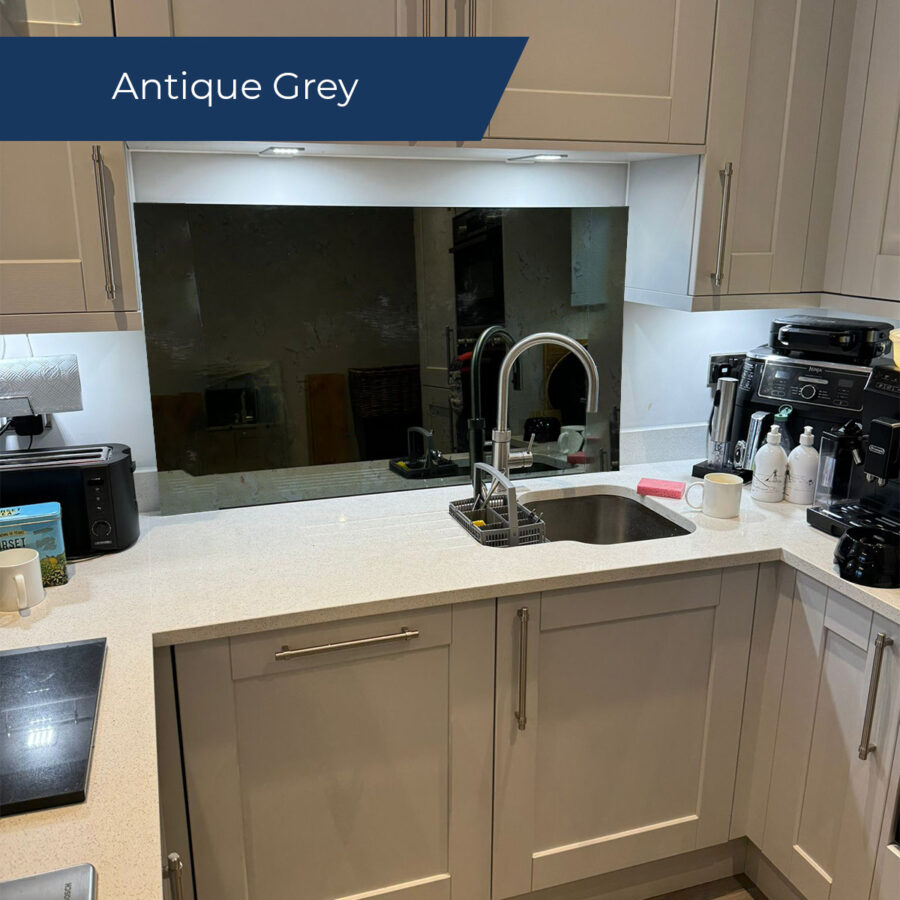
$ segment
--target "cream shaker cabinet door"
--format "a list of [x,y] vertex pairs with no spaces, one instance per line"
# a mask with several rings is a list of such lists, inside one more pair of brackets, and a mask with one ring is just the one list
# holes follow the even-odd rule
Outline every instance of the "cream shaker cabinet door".
[[894,762],[888,790],[888,796],[882,828],[875,874],[870,900],[895,900],[900,892],[900,839],[898,839],[898,827],[900,827],[900,734],[895,745]]
[[763,845],[763,852],[809,900],[856,900],[870,895],[900,712],[900,628],[872,615],[871,611],[799,573],[796,582]]
[[228,900],[328,900],[375,897],[393,900],[471,900],[489,897],[494,633],[494,601],[485,601],[236,638],[175,649],[197,896]]
[[[112,0],[78,0],[78,2],[56,4],[19,2],[0,5],[0,36],[34,36],[49,37],[110,36],[114,34]],[[54,24],[42,24],[38,19],[46,19],[57,14],[60,20]],[[70,22],[72,11],[80,11],[80,22]]]
[[829,249],[826,290],[856,296],[900,300],[900,121],[900,78],[897,71],[900,54],[900,0],[860,0],[858,5],[843,135],[834,214]]
[[498,900],[724,842],[728,839],[758,567],[749,566],[503,599],[498,602],[493,897]]
[[479,36],[527,36],[529,40],[488,130],[491,138],[543,139],[704,144],[716,0],[482,0],[478,3],[448,0],[448,17],[452,31]]
[[134,259],[124,149],[122,143],[40,142],[0,142],[0,314],[89,312],[137,310]]
[[[826,92],[830,51],[833,66],[840,66],[838,44],[849,45],[849,38],[840,26],[831,42],[835,3],[830,0],[755,0],[748,74],[741,131],[740,156],[735,161],[728,224],[728,259],[722,293],[782,293],[821,289],[827,233],[820,233],[817,221],[810,222],[824,103],[826,112],[838,106]],[[715,286],[704,271],[698,285],[708,294]],[[807,258],[807,240],[811,227],[817,245]],[[836,127],[825,135],[837,144]],[[807,261],[815,270],[804,279]]]
[[305,0],[257,0],[253,4],[241,0],[172,0],[172,27],[174,36],[363,36],[367,37],[443,35],[443,11],[439,2],[427,3],[420,0]]

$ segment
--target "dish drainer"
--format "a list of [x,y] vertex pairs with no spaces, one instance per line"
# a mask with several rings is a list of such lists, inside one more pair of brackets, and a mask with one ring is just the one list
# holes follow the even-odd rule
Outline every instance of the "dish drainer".
[[[543,543],[545,539],[545,524],[538,515],[517,502],[516,489],[509,479],[492,466],[479,462],[474,466],[492,477],[491,486],[483,496],[479,493],[475,497],[451,502],[449,506],[450,515],[475,539],[484,546],[495,547],[508,547]],[[505,492],[499,496],[493,496],[499,484]],[[511,510],[515,511],[515,516],[511,515]]]

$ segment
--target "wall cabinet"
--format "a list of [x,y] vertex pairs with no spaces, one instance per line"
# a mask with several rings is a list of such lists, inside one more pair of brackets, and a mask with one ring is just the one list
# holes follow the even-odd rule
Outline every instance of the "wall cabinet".
[[841,139],[840,156],[826,273],[826,290],[834,293],[900,301],[900,111],[900,79],[897,72],[897,61],[900,56],[900,0],[858,0],[853,31],[853,46],[847,88],[847,103]]
[[[900,713],[900,628],[804,575],[798,573],[792,603],[786,659],[762,850],[809,900],[858,900],[869,896],[882,835],[883,819]],[[879,651],[880,635],[895,641]],[[860,758],[859,747],[871,744],[866,760]],[[868,740],[863,723],[872,721]],[[873,685],[878,687],[872,704]]]
[[[338,897],[375,897],[396,900],[468,900],[489,896],[494,640],[494,602],[483,601],[177,647],[176,661],[197,896],[234,900],[331,900]],[[278,658],[285,647],[305,651]]]
[[[68,37],[91,36],[113,36],[114,30],[112,0],[79,0],[78,4],[38,4],[18,3],[0,4],[0,36],[39,36],[43,37],[62,36]],[[77,7],[81,14],[81,23],[72,25],[62,24],[44,24],[28,21],[29,13],[36,19],[46,19],[48,10],[52,16],[55,9],[64,19],[72,7]]]
[[485,0],[476,4],[450,0],[448,10],[452,33],[485,36],[528,36],[529,41],[489,127],[490,138],[704,144],[707,106],[716,6],[715,0],[559,0],[551,5],[539,0]]
[[706,149],[704,157],[633,161],[629,189],[629,249],[626,278],[626,299],[687,309],[737,308],[764,305],[818,305],[823,279],[854,5],[847,0],[755,0],[754,4],[722,1],[717,16]]
[[495,777],[493,897],[498,900],[727,841],[758,567],[751,566],[503,599],[498,603],[495,739]]
[[[64,313],[120,313],[138,308],[124,146],[116,142],[0,142],[0,330],[11,331],[27,317],[33,331],[40,331],[39,316]],[[76,331],[76,318],[67,319]]]
[[130,9],[134,5],[126,0],[115,0],[118,34],[140,35],[169,34],[176,36],[361,36],[366,37],[444,35],[444,10],[442,2],[425,3],[420,0],[306,0],[300,3],[277,0],[259,0],[251,5],[239,0],[145,0],[140,10]]

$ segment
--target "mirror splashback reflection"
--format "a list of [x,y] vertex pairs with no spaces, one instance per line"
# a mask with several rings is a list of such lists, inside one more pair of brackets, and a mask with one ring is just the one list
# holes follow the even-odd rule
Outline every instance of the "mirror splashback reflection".
[[[138,203],[135,212],[162,512],[171,513],[452,485],[465,497],[469,489],[469,421],[472,416],[471,355],[478,337],[487,327],[500,325],[516,340],[537,331],[559,331],[586,344],[600,370],[600,411],[585,418],[585,372],[571,353],[553,346],[532,349],[520,359],[510,395],[510,422],[515,446],[535,434],[535,467],[514,474],[524,479],[617,468],[623,297],[627,208],[503,208],[286,206]],[[506,345],[500,335],[488,344],[482,358],[480,401],[489,439],[496,420],[498,370]]]

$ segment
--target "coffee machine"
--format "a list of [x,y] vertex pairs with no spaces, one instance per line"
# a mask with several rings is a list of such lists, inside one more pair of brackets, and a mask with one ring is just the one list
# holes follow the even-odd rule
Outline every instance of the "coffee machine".
[[[836,536],[854,524],[868,524],[873,517],[881,528],[898,529],[898,450],[900,446],[900,371],[884,354],[889,345],[890,323],[803,316],[780,317],[771,324],[769,344],[747,352],[737,388],[730,440],[732,469],[738,474],[747,473],[770,425],[779,420],[788,450],[796,444],[805,426],[812,426],[820,456],[820,477],[816,505],[807,512],[809,523]],[[830,465],[833,477],[830,492],[826,484]]]

